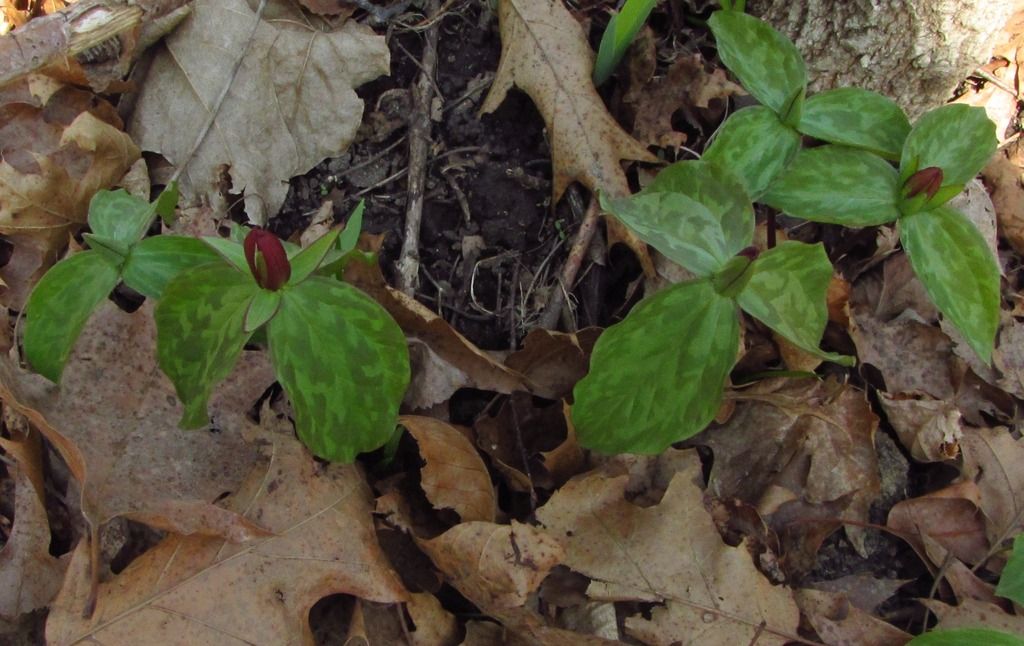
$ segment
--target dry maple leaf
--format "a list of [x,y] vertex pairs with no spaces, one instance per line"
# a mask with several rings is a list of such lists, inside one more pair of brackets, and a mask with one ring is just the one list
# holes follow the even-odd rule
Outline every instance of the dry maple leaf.
[[463,521],[494,521],[497,507],[495,492],[485,465],[467,436],[454,426],[433,418],[407,415],[399,418],[399,423],[406,428],[416,441],[425,464],[421,472],[420,484],[427,497],[435,507],[453,509]]
[[[582,28],[559,0],[500,0],[498,10],[502,49],[498,71],[480,112],[488,114],[500,106],[513,83],[531,97],[545,121],[552,153],[554,205],[572,181],[580,181],[592,191],[602,191],[611,196],[628,195],[629,188],[620,164],[623,159],[657,162],[656,158],[621,128],[607,111],[591,80],[594,57]],[[615,224],[608,233],[631,247],[640,259],[649,275],[653,275],[653,268],[645,246],[632,232],[613,220]]]
[[138,148],[121,129],[121,121],[112,105],[88,92],[66,86],[46,77],[31,75],[0,90],[0,234],[18,234],[34,238],[48,263],[55,261],[55,252],[66,245],[71,230],[85,224],[90,199],[97,190],[109,187],[117,181],[140,155]]
[[112,581],[102,584],[92,618],[83,618],[81,612],[89,592],[84,545],[76,549],[66,582],[52,608],[47,623],[47,641],[63,644],[85,641],[108,644],[278,644],[313,641],[308,622],[309,608],[326,595],[344,593],[385,604],[406,601],[407,595],[376,541],[373,524],[371,491],[357,465],[320,465],[294,437],[291,424],[264,411],[269,425],[276,421],[281,430],[260,429],[256,437],[264,453],[239,490],[221,503],[227,508],[269,529],[273,535],[236,544],[205,536],[171,536],[141,556]]
[[561,488],[536,514],[543,526],[561,541],[567,551],[563,564],[593,579],[586,593],[595,600],[638,600],[665,604],[654,608],[648,620],[639,614],[625,619],[626,633],[648,644],[695,643],[780,645],[795,637],[799,614],[790,590],[772,585],[756,568],[746,547],[725,545],[702,501],[702,492],[693,482],[700,479],[701,467],[695,452],[690,450],[682,469],[673,477],[659,505],[642,509],[624,499],[628,476],[608,477],[597,473],[573,480]]
[[185,170],[182,188],[189,202],[205,197],[218,204],[221,166],[228,165],[233,193],[244,193],[247,214],[258,223],[275,214],[286,197],[289,177],[303,174],[326,157],[339,154],[352,142],[362,117],[363,103],[353,88],[389,72],[389,55],[385,41],[363,25],[348,20],[339,30],[323,31],[291,0],[271,0],[254,34],[255,13],[247,0],[197,0],[191,15],[166,41],[166,48],[156,56],[140,95],[129,129],[142,149],[161,153],[174,165],[183,163],[231,73],[236,58],[248,43],[249,48],[208,135]]
[[216,390],[211,408],[218,433],[180,430],[175,424],[182,412],[173,387],[157,366],[155,349],[156,331],[150,302],[131,315],[106,302],[84,328],[64,372],[60,391],[43,377],[22,371],[6,359],[0,360],[0,395],[5,403],[27,417],[61,453],[81,488],[81,510],[94,528],[120,514],[170,531],[213,533],[243,539],[257,531],[256,526],[223,509],[209,504],[224,492],[236,489],[256,458],[256,450],[243,439],[242,431],[251,427],[245,413],[274,380],[268,360],[255,353],[247,353],[229,379]]

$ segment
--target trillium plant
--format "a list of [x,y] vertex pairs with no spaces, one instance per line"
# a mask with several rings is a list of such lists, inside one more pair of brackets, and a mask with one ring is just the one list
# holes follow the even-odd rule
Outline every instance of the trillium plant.
[[355,246],[361,220],[361,204],[344,230],[334,229],[304,249],[283,242],[268,231],[235,227],[231,239],[170,236],[143,237],[157,213],[170,216],[176,199],[172,191],[152,205],[121,191],[97,193],[90,206],[88,242],[91,248],[56,264],[37,285],[28,302],[24,343],[26,358],[36,371],[57,382],[73,346],[90,314],[120,281],[157,301],[156,311],[158,363],[173,383],[185,409],[180,425],[188,429],[208,426],[207,404],[213,387],[230,373],[248,342],[265,342],[278,379],[294,408],[298,436],[315,455],[329,460],[350,462],[358,453],[375,449],[391,439],[399,405],[410,377],[405,335],[383,308],[361,291],[331,276]]
[[979,230],[965,215],[947,205],[980,170],[996,150],[995,127],[981,108],[949,104],[925,114],[912,126],[897,104],[880,94],[857,88],[842,88],[808,96],[806,67],[793,43],[769,25],[742,12],[742,2],[725,2],[709,21],[722,61],[760,104],[738,110],[724,122],[700,161],[684,161],[665,168],[646,189],[626,199],[602,200],[602,206],[651,245],[698,277],[645,298],[622,322],[606,330],[595,345],[589,374],[575,387],[572,415],[581,444],[603,452],[658,452],[701,431],[714,417],[738,349],[739,309],[748,313],[800,348],[834,362],[850,360],[817,349],[826,323],[826,291],[833,271],[821,246],[786,242],[757,256],[749,248],[754,224],[753,201],[798,218],[853,227],[895,223],[912,266],[934,303],[982,360],[989,363],[999,320],[1001,270]]

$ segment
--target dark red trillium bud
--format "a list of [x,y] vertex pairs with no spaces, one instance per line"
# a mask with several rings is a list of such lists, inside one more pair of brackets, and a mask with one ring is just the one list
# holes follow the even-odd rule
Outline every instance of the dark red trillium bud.
[[912,198],[922,194],[926,195],[930,200],[938,191],[941,187],[943,179],[943,171],[937,167],[928,167],[918,171],[908,178],[904,185],[905,194],[907,198]]
[[739,256],[743,256],[747,258],[751,261],[756,260],[759,255],[759,249],[755,246],[749,246],[739,251],[736,255]]
[[260,287],[275,292],[289,280],[291,273],[291,267],[284,248],[278,237],[267,231],[259,229],[251,229],[244,241],[244,251],[251,272]]

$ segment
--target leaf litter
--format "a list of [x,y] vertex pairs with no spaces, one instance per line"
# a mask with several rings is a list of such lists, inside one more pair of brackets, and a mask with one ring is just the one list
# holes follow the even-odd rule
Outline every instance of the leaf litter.
[[[631,271],[598,240],[573,297],[580,324],[561,332],[529,327],[558,285],[555,270],[569,246],[561,228],[583,216],[559,200],[572,182],[625,194],[632,160],[652,162],[651,145],[672,159],[700,149],[742,91],[713,60],[648,27],[626,60],[618,93],[597,93],[589,81],[592,55],[585,28],[600,12],[529,0],[501,0],[496,13],[446,2],[433,136],[432,191],[422,243],[432,292],[409,297],[389,286],[393,219],[406,197],[394,184],[402,175],[405,117],[389,106],[415,77],[420,15],[403,14],[386,36],[339,2],[194,2],[191,17],[157,48],[125,132],[114,104],[46,76],[33,76],[0,91],[4,156],[0,166],[0,231],[12,253],[0,269],[3,302],[15,320],[32,285],[59,256],[75,252],[89,199],[96,190],[136,181],[124,175],[144,150],[156,185],[180,171],[186,196],[173,230],[211,235],[230,220],[264,222],[297,242],[314,237],[364,196],[370,205],[362,248],[383,258],[383,265],[351,263],[346,277],[388,308],[409,339],[414,369],[394,454],[346,466],[317,462],[298,443],[264,355],[251,351],[213,397],[211,430],[186,433],[174,427],[181,405],[155,364],[151,302],[131,313],[106,303],[85,328],[59,391],[6,357],[0,361],[0,395],[4,409],[0,620],[3,631],[43,607],[47,642],[273,643],[295,641],[433,644],[749,643],[904,644],[928,607],[942,627],[985,625],[1020,632],[1020,615],[992,588],[1006,561],[1000,547],[1021,529],[1024,501],[1017,407],[1023,391],[1018,257],[1024,245],[1019,145],[1010,134],[964,206],[1000,255],[1005,275],[1004,311],[992,366],[982,366],[928,300],[891,234],[841,233],[827,242],[846,251],[829,298],[829,333],[858,354],[860,367],[822,379],[775,379],[733,389],[715,424],[684,448],[656,456],[596,456],[579,448],[567,409],[601,328],[622,317],[654,266],[641,242],[609,221],[608,242],[624,241],[638,257]],[[98,543],[115,517],[159,528],[161,539],[140,545],[125,569],[102,562]],[[816,368],[748,321],[746,355],[736,376],[778,367]],[[1012,125],[1015,107],[992,82],[960,100],[987,108],[998,124]],[[984,69],[1002,83],[1016,84],[1016,36],[1008,30],[1001,65]],[[469,331],[490,325],[510,340],[483,350]],[[30,16],[1,0],[4,17],[21,26]],[[205,122],[230,77],[229,91],[200,144]],[[558,231],[535,240],[514,228]],[[537,199],[482,199],[486,191]],[[897,550],[878,540],[884,531],[903,543]],[[814,235],[812,226],[789,229],[791,236]],[[337,630],[316,624],[334,613]]]

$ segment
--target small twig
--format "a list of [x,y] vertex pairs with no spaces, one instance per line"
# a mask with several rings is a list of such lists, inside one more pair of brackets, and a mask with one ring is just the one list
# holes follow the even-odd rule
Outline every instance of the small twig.
[[[413,90],[413,111],[409,128],[409,157],[408,198],[402,248],[397,265],[398,272],[398,286],[401,291],[410,296],[414,294],[419,281],[419,241],[426,180],[427,160],[430,144],[431,118],[431,107],[433,92],[433,77],[437,60],[438,25],[426,29],[421,71]],[[429,0],[428,9],[432,17],[439,10],[439,0]]]
[[573,242],[559,279],[559,288],[554,291],[550,300],[538,323],[541,328],[554,329],[558,323],[566,298],[567,292],[571,291],[581,266],[595,234],[599,217],[598,202],[596,196],[591,196],[591,200]]

